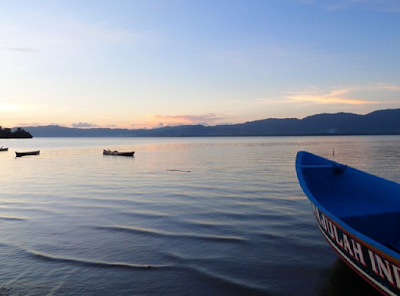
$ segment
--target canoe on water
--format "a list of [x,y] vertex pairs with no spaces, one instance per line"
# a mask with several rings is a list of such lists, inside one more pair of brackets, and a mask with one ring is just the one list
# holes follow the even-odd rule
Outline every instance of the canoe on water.
[[16,150],[15,154],[16,152],[16,157],[19,157],[31,155],[38,155],[40,154],[40,150],[36,151],[22,152],[17,152]]
[[110,151],[112,150],[106,149],[108,150],[103,149],[103,155],[107,155],[122,156],[128,156],[133,157],[135,152],[134,151],[128,152]]
[[310,201],[320,230],[327,241],[342,260],[384,295],[400,295],[400,184],[381,178],[307,152],[298,152],[296,160],[296,170],[299,182],[304,192]]

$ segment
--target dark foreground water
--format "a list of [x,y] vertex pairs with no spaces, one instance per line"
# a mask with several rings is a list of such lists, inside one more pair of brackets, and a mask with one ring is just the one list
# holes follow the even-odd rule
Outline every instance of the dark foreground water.
[[[297,295],[374,295],[374,291],[342,264],[317,230],[310,204],[299,187],[294,168],[295,154],[300,150],[307,150],[332,159],[334,148],[336,160],[395,181],[400,181],[400,136],[384,137],[191,138],[177,139],[117,138],[36,138],[29,140],[2,140],[0,144],[10,147],[10,152],[0,152],[1,181],[0,204],[0,295]],[[134,158],[102,156],[102,148],[137,151]],[[14,151],[41,150],[41,156],[14,158]],[[345,289],[354,289],[346,294]]]

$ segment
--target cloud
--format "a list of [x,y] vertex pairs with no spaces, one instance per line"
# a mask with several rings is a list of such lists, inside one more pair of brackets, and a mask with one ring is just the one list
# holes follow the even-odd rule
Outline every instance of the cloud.
[[0,103],[0,112],[16,112],[20,110],[21,109],[19,105],[15,104],[4,103]]
[[[284,98],[290,101],[315,103],[318,104],[331,104],[354,105],[362,105],[383,103],[385,100],[385,93],[390,92],[400,92],[400,86],[387,83],[371,83],[366,85],[354,86],[346,88],[337,88],[325,90],[314,88],[310,88],[307,90],[299,92],[291,92]],[[377,100],[377,96],[382,99]],[[361,99],[363,98],[370,98],[368,99]]]
[[128,44],[132,43],[137,44],[150,43],[157,39],[158,31],[154,30],[146,30],[138,31],[126,29],[125,27],[120,28],[101,22],[88,23],[65,19],[63,20],[57,20],[58,25],[56,30],[48,30],[42,38],[46,39],[49,44],[59,46],[75,46],[87,44],[93,45],[94,44],[102,44],[106,43],[111,44]]
[[[217,115],[213,113],[207,113],[196,115],[192,114],[154,115],[149,115],[144,119],[139,120],[135,123],[130,126],[133,129],[162,128],[167,126],[190,125],[212,125],[221,124],[221,121],[225,123],[226,118]],[[229,114],[230,116],[233,114]]]
[[391,13],[400,11],[400,2],[397,0],[327,0],[329,1],[323,0],[298,0],[296,1],[303,4],[312,5],[321,5],[325,8],[329,10],[344,10],[352,8],[374,11],[382,11]]
[[35,49],[29,48],[3,48],[1,49],[0,50],[7,51],[15,52],[26,53],[36,53],[40,51]]
[[164,126],[164,124],[162,123],[160,123],[153,127],[154,129],[159,128],[165,127]]
[[181,125],[191,124],[212,125],[221,120],[223,120],[226,118],[220,117],[212,113],[207,113],[209,114],[197,115],[192,115],[194,114],[186,115],[157,115],[151,116],[149,117],[155,120],[157,120],[163,122],[158,124],[158,125],[163,124],[163,126],[166,125],[176,125],[183,124]]
[[292,101],[303,102],[309,102],[323,104],[334,104],[338,103],[343,104],[357,105],[370,104],[374,104],[379,102],[374,102],[363,100],[352,99],[343,95],[347,94],[342,91],[333,91],[326,93],[322,92],[309,92],[294,94],[287,96],[286,98]]
[[370,83],[369,85],[365,87],[366,90],[373,91],[389,91],[400,92],[400,86],[388,83]]
[[73,123],[70,125],[74,128],[87,128],[98,127],[98,125],[93,124],[84,122],[80,122],[78,123]]
[[73,36],[79,36],[85,39],[90,39],[92,38],[105,41],[117,42],[132,39],[137,37],[137,35],[131,32],[112,28],[105,27],[104,25],[98,24],[89,24],[81,22],[66,22],[64,27],[65,31]]
[[40,122],[33,122],[29,123],[25,122],[27,123],[17,123],[16,126],[21,127],[28,127],[39,126],[43,126],[46,125]]

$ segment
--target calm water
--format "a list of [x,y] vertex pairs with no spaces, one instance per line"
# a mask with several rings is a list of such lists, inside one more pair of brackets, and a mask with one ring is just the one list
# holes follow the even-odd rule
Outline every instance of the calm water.
[[[349,272],[318,232],[309,203],[299,187],[295,173],[294,162],[297,150],[306,150],[331,158],[334,148],[336,160],[398,182],[400,181],[400,136],[382,137],[293,137],[271,138],[169,138],[161,139],[139,138],[37,138],[26,140],[1,140],[1,145],[10,147],[10,152],[0,152],[1,175],[0,212],[0,295],[297,295],[343,295],[344,285],[350,281],[351,287],[367,296],[374,293],[363,281],[349,280]],[[102,156],[102,148],[137,151],[134,158]],[[41,156],[14,158],[14,151],[24,151],[41,149]]]

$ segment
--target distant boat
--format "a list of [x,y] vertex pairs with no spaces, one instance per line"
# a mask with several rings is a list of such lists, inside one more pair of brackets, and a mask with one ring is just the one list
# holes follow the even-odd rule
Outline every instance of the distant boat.
[[400,184],[384,179],[306,152],[298,152],[296,160],[296,170],[299,182],[304,192],[313,205],[313,210],[320,230],[327,241],[342,259],[346,263],[363,278],[378,290],[385,295],[400,295]]
[[2,147],[4,146],[0,147],[0,152],[3,151],[8,151],[9,148],[7,147]]
[[106,149],[108,150],[103,149],[103,155],[107,155],[122,156],[126,156],[133,157],[135,152],[134,151],[128,152],[110,151],[112,150]]
[[17,152],[16,150],[15,154],[16,152],[16,157],[19,157],[31,155],[38,155],[40,154],[40,150],[36,151],[22,152]]

